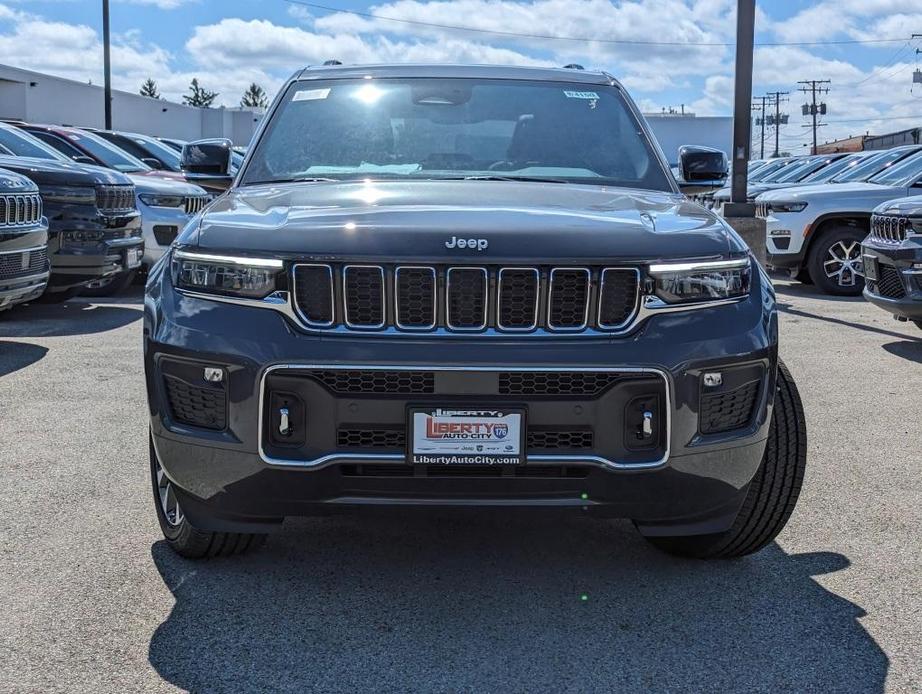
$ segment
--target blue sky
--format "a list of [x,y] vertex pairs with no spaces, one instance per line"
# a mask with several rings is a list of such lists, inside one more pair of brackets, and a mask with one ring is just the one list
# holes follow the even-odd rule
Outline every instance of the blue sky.
[[[571,61],[608,70],[621,79],[646,111],[683,105],[701,115],[731,113],[733,47],[700,44],[733,43],[735,0],[391,0],[373,4],[349,0],[318,0],[319,4],[390,18],[481,29],[477,32],[443,29],[327,11],[282,0],[111,0],[114,82],[117,88],[136,91],[145,77],[154,78],[166,98],[179,99],[194,75],[208,89],[220,92],[219,103],[235,106],[247,85],[254,80],[271,93],[294,69],[332,57],[348,62],[474,62],[560,65]],[[922,33],[922,0],[771,0],[758,3],[757,42],[776,44],[757,47],[755,63],[755,95],[771,90],[790,91],[790,124],[781,131],[785,148],[798,152],[807,140],[796,82],[802,79],[832,79],[827,124],[821,131],[821,140],[869,131],[879,133],[922,125],[922,84],[910,93],[913,70],[920,66],[915,51],[922,39],[907,41],[911,33]],[[0,62],[96,83],[102,81],[100,0],[0,0]],[[596,39],[577,41],[502,35],[489,31]],[[893,42],[808,45],[804,42],[868,41],[895,38]],[[641,40],[678,43],[683,46],[616,43]]]

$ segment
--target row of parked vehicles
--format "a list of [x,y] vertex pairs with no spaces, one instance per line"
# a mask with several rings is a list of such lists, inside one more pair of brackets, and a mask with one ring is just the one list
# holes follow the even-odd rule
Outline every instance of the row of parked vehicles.
[[[138,271],[154,265],[189,220],[206,205],[216,190],[208,190],[207,178],[184,172],[181,167],[182,141],[128,133],[6,121],[0,125],[0,312],[27,301],[61,302],[77,295],[111,296],[130,284]],[[236,167],[240,154],[229,152]]]
[[[766,220],[767,262],[772,269],[789,273],[791,277],[814,284],[819,290],[832,295],[860,295],[902,320],[911,320],[922,328],[922,145],[907,145],[886,150],[770,159],[751,163],[749,178],[749,200],[757,204],[757,214]],[[720,208],[731,196],[726,187],[713,194],[706,202],[712,208]]]

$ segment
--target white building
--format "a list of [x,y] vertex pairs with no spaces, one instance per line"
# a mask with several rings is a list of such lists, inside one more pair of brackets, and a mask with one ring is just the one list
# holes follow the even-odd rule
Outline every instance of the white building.
[[[263,112],[257,109],[233,108],[202,109],[122,91],[112,90],[112,111],[113,129],[187,140],[215,137],[231,138],[235,145],[247,145]],[[37,123],[104,128],[104,91],[103,87],[8,66],[0,65],[0,118],[17,119]]]
[[707,116],[699,117],[689,112],[682,113],[666,112],[644,114],[647,121],[663,150],[671,166],[677,166],[678,149],[683,145],[696,145],[716,148],[726,153],[729,159],[732,151],[733,133],[733,116]]

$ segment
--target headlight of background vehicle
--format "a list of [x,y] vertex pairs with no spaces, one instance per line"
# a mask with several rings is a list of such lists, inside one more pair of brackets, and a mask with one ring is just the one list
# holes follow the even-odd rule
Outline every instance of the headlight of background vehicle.
[[770,212],[793,213],[801,212],[807,207],[808,203],[803,201],[799,201],[797,202],[771,202],[766,204]]
[[915,234],[922,235],[922,217],[915,217],[913,218],[909,218],[910,225],[909,232]]
[[201,293],[208,293],[246,298],[263,298],[276,291],[284,263],[280,259],[257,258],[203,254],[177,250],[172,253],[171,266],[173,283],[176,288]]
[[40,194],[44,201],[85,205],[96,205],[96,192],[94,187],[84,186],[44,186],[40,188]]
[[140,194],[139,197],[143,203],[149,206],[158,207],[178,208],[184,206],[184,197],[177,195],[147,194]]
[[750,289],[751,273],[749,257],[742,259],[723,261],[652,264],[648,270],[653,279],[655,295],[669,304],[737,298],[747,295]]

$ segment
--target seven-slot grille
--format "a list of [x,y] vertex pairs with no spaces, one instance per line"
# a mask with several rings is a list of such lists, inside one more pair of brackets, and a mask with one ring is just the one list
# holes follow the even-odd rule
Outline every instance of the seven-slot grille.
[[186,214],[191,215],[197,214],[200,211],[206,206],[210,198],[207,196],[199,195],[201,196],[188,196],[184,198],[184,210]]
[[98,185],[96,189],[97,208],[101,211],[111,213],[132,210],[136,209],[135,194],[135,187],[132,185]]
[[872,217],[870,233],[871,238],[878,242],[898,244],[905,240],[908,231],[911,227],[910,220],[905,217],[889,215],[875,215]]
[[48,270],[48,260],[46,247],[24,251],[4,252],[0,254],[0,280],[10,280],[43,273]]
[[42,206],[39,194],[14,194],[12,195],[0,195],[0,226],[23,226],[34,225],[40,222],[42,215]]
[[526,332],[540,330],[558,333],[577,332],[585,330],[618,331],[631,322],[639,307],[640,273],[636,268],[608,267],[525,267],[401,265],[329,264],[295,264],[293,271],[293,297],[296,311],[306,325],[312,328],[344,328],[350,330],[374,330],[390,328],[408,332],[441,329],[453,332],[474,332],[492,330],[503,332]]

